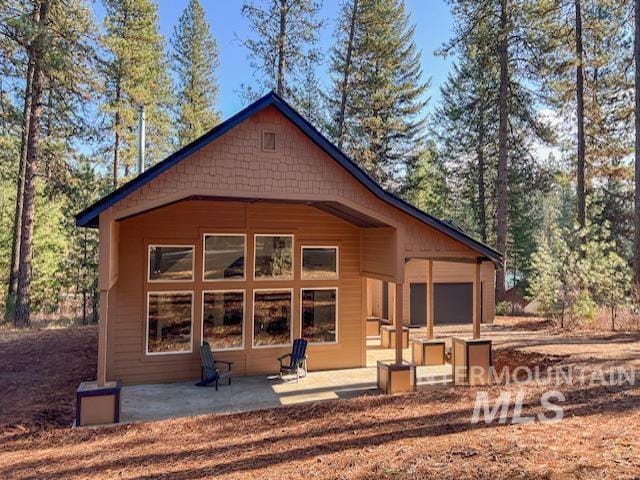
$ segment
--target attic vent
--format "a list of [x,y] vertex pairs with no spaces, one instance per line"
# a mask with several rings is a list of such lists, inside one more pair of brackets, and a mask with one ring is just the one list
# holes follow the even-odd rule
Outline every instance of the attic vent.
[[263,131],[262,134],[262,150],[274,152],[276,149],[276,136],[275,132]]

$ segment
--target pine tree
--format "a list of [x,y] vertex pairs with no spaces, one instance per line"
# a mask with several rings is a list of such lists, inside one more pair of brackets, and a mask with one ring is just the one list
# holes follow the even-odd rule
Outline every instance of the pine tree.
[[15,322],[16,326],[27,326],[30,320],[31,284],[32,275],[31,262],[33,254],[33,236],[35,216],[36,186],[36,177],[40,151],[40,134],[42,110],[42,101],[46,67],[45,59],[50,22],[49,15],[49,9],[50,5],[48,0],[42,0],[38,7],[36,23],[38,31],[29,46],[29,57],[33,62],[33,74],[30,111],[27,139],[23,205],[21,228],[20,250],[18,265],[18,286],[16,294],[16,309]]
[[494,218],[495,178],[496,169],[495,154],[497,150],[496,105],[497,90],[495,86],[498,82],[496,71],[489,69],[490,62],[484,57],[484,53],[471,42],[462,49],[459,59],[441,90],[441,102],[435,113],[436,132],[444,162],[450,172],[449,180],[457,198],[465,205],[461,212],[473,212],[471,219],[464,213],[454,219],[468,232],[477,235],[484,243],[490,240],[495,243],[495,237],[489,227],[489,221]]
[[352,91],[357,72],[354,65],[356,45],[360,43],[360,39],[355,36],[362,36],[361,8],[359,8],[359,0],[350,0],[344,2],[341,6],[334,34],[334,45],[331,51],[331,75],[332,79],[331,90],[325,99],[331,113],[331,118],[328,125],[329,133],[339,148],[343,148],[345,137],[354,135],[346,132],[352,125],[353,98]]
[[323,93],[321,90],[320,82],[316,74],[315,65],[309,64],[305,69],[302,81],[299,86],[295,86],[296,107],[299,112],[313,125],[320,130],[324,130],[327,124],[322,102],[322,97]]
[[97,286],[98,264],[98,232],[90,229],[76,227],[74,219],[79,205],[88,205],[108,192],[110,185],[109,178],[101,175],[102,165],[97,164],[88,156],[80,155],[71,170],[61,204],[63,233],[67,240],[63,282],[63,291],[72,292],[81,299],[81,316],[83,325],[97,320],[97,313],[96,309],[98,294]]
[[[623,159],[631,153],[632,141],[629,134],[631,99],[629,93],[632,80],[627,73],[630,55],[627,49],[630,45],[628,30],[625,26],[627,11],[620,3],[610,0],[556,1],[548,11],[552,21],[544,34],[550,38],[548,52],[543,58],[546,83],[552,103],[567,120],[566,124],[572,126],[565,130],[569,148],[573,150],[569,161],[576,177],[577,205],[577,222],[583,229],[590,216],[593,221],[597,216],[587,211],[586,205],[598,203],[604,208],[598,209],[598,221],[610,220],[616,231],[617,253],[625,255],[630,236],[623,198],[631,188],[631,171]],[[583,241],[589,241],[584,235]]]
[[634,0],[634,33],[633,37],[634,59],[634,94],[635,102],[634,123],[635,129],[634,144],[635,148],[634,153],[634,251],[634,278],[636,285],[640,286],[640,0]]
[[242,7],[242,15],[246,17],[255,36],[244,40],[243,45],[248,49],[251,66],[260,77],[256,87],[244,86],[245,96],[249,98],[266,89],[273,91],[296,104],[301,94],[295,88],[304,82],[305,72],[319,61],[320,54],[316,46],[320,29],[324,23],[318,17],[320,9],[320,3],[310,0],[266,0],[262,2],[244,1]]
[[347,33],[336,32],[336,38],[348,37],[346,42],[336,42],[332,54],[332,96],[341,100],[332,106],[330,130],[346,152],[383,186],[397,193],[407,194],[407,173],[418,164],[423,151],[426,122],[423,111],[427,101],[425,97],[429,82],[423,81],[419,53],[414,41],[414,30],[403,0],[359,0],[354,12],[354,4],[344,4],[342,18],[347,19],[338,24],[338,29],[347,28]]
[[539,97],[540,73],[538,59],[545,45],[543,39],[535,33],[547,18],[531,8],[531,3],[512,0],[450,0],[456,22],[455,36],[443,47],[443,53],[458,52],[465,56],[471,53],[484,61],[484,70],[489,74],[488,81],[480,84],[489,88],[481,95],[488,99],[489,109],[495,109],[488,115],[482,117],[476,116],[476,125],[487,125],[481,130],[492,135],[495,129],[496,166],[495,173],[495,212],[494,231],[496,248],[504,256],[505,264],[496,273],[496,297],[498,301],[504,298],[505,286],[506,262],[509,256],[508,241],[517,237],[509,224],[510,211],[509,204],[519,189],[509,183],[514,179],[527,178],[517,171],[523,167],[531,173],[536,173],[530,168],[533,161],[530,146],[534,140],[549,142],[552,138],[551,132],[540,119],[534,109]]
[[[33,275],[39,271],[32,267],[39,195],[51,185],[50,177],[55,168],[63,169],[64,160],[59,150],[67,151],[86,124],[81,114],[92,77],[90,33],[92,26],[91,14],[82,1],[63,2],[58,0],[43,0],[35,3],[38,9],[31,26],[34,33],[26,46],[28,57],[33,64],[33,74],[31,89],[31,99],[26,147],[23,205],[21,217],[15,324],[26,325],[29,321],[32,297],[31,292]],[[42,176],[47,180],[47,185],[39,186],[37,179]]]
[[499,22],[497,30],[497,48],[499,63],[499,85],[498,106],[499,110],[498,143],[497,188],[496,239],[496,247],[504,256],[502,268],[498,268],[496,275],[496,301],[502,301],[505,297],[505,276],[506,270],[505,265],[507,250],[508,207],[507,203],[508,187],[508,177],[509,145],[508,141],[510,96],[509,85],[512,74],[509,61],[510,31],[512,27],[512,21],[510,9],[510,0],[500,0],[499,15]]
[[[5,29],[5,35],[9,38],[13,39],[14,45],[7,46],[7,50],[15,52],[18,46],[26,52],[26,58],[12,60],[16,62],[26,64],[24,68],[24,88],[21,96],[23,102],[20,138],[21,136],[16,187],[14,218],[12,228],[11,257],[9,268],[8,283],[5,304],[5,317],[11,321],[14,321],[16,297],[18,285],[19,259],[22,224],[22,214],[24,202],[24,189],[28,132],[30,122],[31,104],[31,90],[33,78],[33,62],[26,47],[32,40],[32,25],[37,21],[39,13],[39,6],[35,4],[30,6],[26,5],[16,13],[10,11],[9,5],[5,5],[6,9],[2,11],[3,17],[12,18],[12,13],[16,19],[27,17],[26,21],[7,22]],[[27,11],[31,6],[31,12]]]
[[113,141],[111,148],[113,155],[113,186],[117,187],[121,173],[126,177],[131,173],[136,162],[137,150],[136,138],[138,110],[140,106],[144,106],[146,118],[147,163],[152,163],[164,157],[172,148],[172,125],[169,112],[173,102],[168,71],[168,64],[164,51],[165,42],[159,31],[157,7],[151,0],[105,0],[106,16],[104,21],[106,32],[102,41],[108,52],[103,73],[106,81],[106,101],[102,106],[106,114],[113,118],[111,126]]
[[205,12],[198,0],[190,0],[174,30],[173,47],[173,65],[178,77],[178,100],[179,112],[177,121],[179,146],[183,146],[202,135],[221,120],[216,108],[218,88],[215,72],[219,65],[219,57],[217,47],[209,26],[205,19]]
[[421,155],[418,163],[413,168],[409,170],[407,177],[407,191],[406,200],[422,210],[435,216],[441,218],[446,218],[450,216],[449,205],[449,188],[447,184],[447,169],[438,153],[436,145],[432,142],[427,142],[424,150]]

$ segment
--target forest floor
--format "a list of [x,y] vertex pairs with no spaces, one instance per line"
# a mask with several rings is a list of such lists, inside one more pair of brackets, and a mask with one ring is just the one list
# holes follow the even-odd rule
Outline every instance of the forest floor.
[[[482,334],[495,340],[494,362],[497,368],[527,366],[594,369],[620,367],[638,372],[637,381],[611,385],[604,382],[552,385],[533,382],[482,387],[436,386],[411,394],[392,396],[375,395],[231,415],[213,415],[109,427],[70,430],[75,389],[80,381],[95,378],[96,327],[87,327],[20,332],[0,331],[0,478],[81,478],[192,479],[219,476],[223,478],[401,478],[640,478],[640,335],[636,333],[559,333],[541,319],[502,317]],[[514,424],[513,400],[519,392],[524,395],[521,417],[548,412],[541,407],[541,397],[551,389],[561,391],[566,400],[554,402],[563,408],[564,417],[559,423],[534,422]],[[500,394],[512,393],[512,405],[504,422],[471,422],[477,393],[485,392],[493,402]]]

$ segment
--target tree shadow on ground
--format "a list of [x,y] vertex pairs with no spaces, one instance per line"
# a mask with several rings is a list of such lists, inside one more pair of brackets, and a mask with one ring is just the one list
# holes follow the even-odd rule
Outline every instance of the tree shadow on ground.
[[[314,457],[363,448],[381,446],[396,441],[417,438],[430,438],[482,429],[500,428],[511,423],[470,423],[474,408],[465,408],[452,411],[415,416],[388,418],[383,420],[369,419],[359,419],[353,422],[310,429],[302,427],[301,431],[270,435],[266,438],[245,442],[235,442],[214,447],[195,447],[171,454],[157,453],[148,453],[133,455],[123,450],[122,455],[106,461],[97,460],[86,466],[73,466],[60,469],[55,473],[63,477],[93,475],[134,467],[148,466],[154,472],[136,477],[141,479],[162,478],[191,479],[209,475],[220,475],[240,472],[247,473],[289,462],[304,461]],[[637,408],[638,386],[625,384],[612,386],[600,385],[590,387],[570,386],[561,389],[567,398],[561,405],[564,409],[565,417],[586,417],[597,414],[618,414]],[[178,472],[158,473],[157,465],[186,465],[195,463],[200,459],[213,459],[219,457],[221,461],[213,465],[196,466]],[[28,478],[36,478],[34,463],[27,460],[4,473],[8,476],[19,474]],[[541,391],[532,396],[523,407],[523,415],[535,414],[541,410],[540,397]],[[414,400],[417,394],[401,397],[407,402]],[[310,441],[314,439],[329,439],[321,443]],[[501,389],[494,387],[493,392],[498,393]],[[513,419],[511,411],[508,420]],[[29,472],[35,473],[30,477]]]

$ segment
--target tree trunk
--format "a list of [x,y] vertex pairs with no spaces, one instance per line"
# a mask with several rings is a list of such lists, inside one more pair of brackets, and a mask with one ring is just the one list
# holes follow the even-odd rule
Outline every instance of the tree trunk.
[[634,244],[634,265],[635,281],[637,285],[640,285],[640,0],[634,0],[635,18],[634,45],[635,71],[635,190],[634,199],[635,203],[634,218],[635,229]]
[[482,104],[479,113],[478,136],[477,152],[478,172],[478,219],[480,228],[481,240],[486,243],[487,239],[486,210],[485,177],[485,168],[484,147],[485,135],[484,112]]
[[611,308],[611,327],[612,331],[615,331],[615,304],[612,303]]
[[508,147],[509,85],[508,44],[509,40],[508,9],[507,0],[501,0],[500,23],[500,35],[498,48],[500,69],[499,104],[499,121],[497,187],[497,248],[503,257],[502,264],[496,273],[496,299],[499,303],[505,299],[505,278],[508,212],[507,205],[508,174],[507,170],[508,156]]
[[[584,122],[584,85],[583,64],[582,26],[581,5],[581,0],[575,0],[575,40],[577,65],[576,70],[576,107],[578,140],[577,163],[577,219],[580,227],[584,229],[586,217],[586,209],[585,168],[585,158],[586,152]],[[582,248],[580,255],[584,255]]]
[[285,55],[286,20],[286,15],[287,11],[286,0],[280,0],[280,30],[278,38],[278,59],[277,82],[277,94],[284,97],[285,83],[284,78],[286,66]]
[[82,307],[83,317],[83,325],[86,325],[88,323],[87,312],[87,230],[85,227],[83,234],[83,255],[82,278],[82,293],[83,303]]
[[115,133],[114,144],[113,171],[113,186],[115,190],[118,186],[118,179],[119,157],[119,149],[120,137],[119,132],[121,119],[120,116],[120,107],[121,93],[120,74],[118,74],[118,78],[116,79],[116,83],[115,92],[116,108],[114,126]]
[[40,30],[34,42],[30,47],[33,64],[32,99],[27,146],[24,191],[24,200],[22,217],[18,283],[16,307],[16,326],[25,326],[29,324],[30,310],[30,295],[32,272],[33,237],[35,216],[36,186],[37,165],[40,147],[40,122],[42,114],[42,95],[44,80],[44,75],[42,62],[46,46],[45,41],[44,31],[48,23],[48,14],[49,0],[43,0],[40,5],[40,12],[38,24]]
[[[27,145],[30,121],[32,92],[31,91],[33,79],[33,61],[30,55],[28,59],[24,98],[20,153],[13,227],[11,259],[6,302],[6,315],[14,324],[16,320],[15,311],[16,294],[18,286],[19,258],[21,239],[22,214],[24,202],[24,186],[25,180]],[[39,13],[34,13],[34,21],[37,22]]]
[[349,85],[349,80],[351,68],[351,62],[355,32],[358,4],[358,0],[353,0],[350,22],[350,26],[343,75],[341,90],[341,100],[338,121],[338,148],[342,150],[344,139],[344,129],[346,105],[347,101]]

